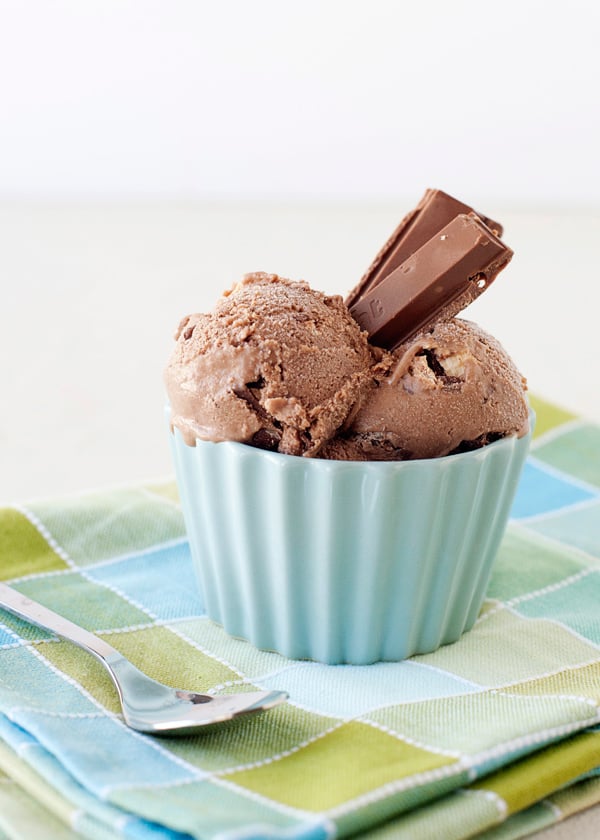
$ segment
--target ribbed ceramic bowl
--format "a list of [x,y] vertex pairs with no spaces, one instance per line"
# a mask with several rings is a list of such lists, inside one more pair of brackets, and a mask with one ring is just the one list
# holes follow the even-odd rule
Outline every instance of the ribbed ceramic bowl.
[[185,444],[177,431],[170,436],[176,475],[195,567],[207,614],[230,634],[292,658],[306,658],[328,663],[365,664],[380,660],[400,660],[457,640],[474,622],[481,607],[494,560],[505,527],[531,436],[506,438],[474,451],[430,460],[368,463],[317,460],[271,453],[242,444],[198,442],[194,448]]

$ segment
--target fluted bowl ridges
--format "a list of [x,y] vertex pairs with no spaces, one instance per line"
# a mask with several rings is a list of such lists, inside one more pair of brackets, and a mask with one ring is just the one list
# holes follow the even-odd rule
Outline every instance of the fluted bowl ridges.
[[177,430],[170,433],[172,453],[192,555],[207,614],[233,636],[248,640],[258,648],[276,651],[288,657],[325,662],[363,664],[381,660],[397,661],[454,641],[471,628],[479,612],[528,449],[530,436],[505,438],[474,451],[428,460],[368,463],[319,460],[278,454],[233,442],[216,443],[197,441],[195,448],[185,444]]

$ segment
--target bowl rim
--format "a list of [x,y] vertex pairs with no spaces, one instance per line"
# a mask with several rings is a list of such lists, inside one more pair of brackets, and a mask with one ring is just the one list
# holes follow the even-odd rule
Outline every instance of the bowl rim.
[[207,451],[217,446],[221,452],[230,452],[237,456],[258,459],[281,465],[296,465],[300,468],[330,472],[336,470],[355,470],[379,472],[391,472],[402,470],[423,468],[423,465],[436,465],[457,464],[466,460],[483,460],[490,453],[500,450],[524,446],[528,448],[534,431],[536,416],[535,411],[529,406],[528,429],[523,435],[511,434],[473,450],[436,457],[405,460],[375,461],[341,460],[285,454],[264,449],[240,441],[213,441],[196,438],[195,445],[191,446],[184,441],[180,431],[170,425],[170,409],[167,404],[166,410],[170,434],[188,450],[192,452],[203,450]]

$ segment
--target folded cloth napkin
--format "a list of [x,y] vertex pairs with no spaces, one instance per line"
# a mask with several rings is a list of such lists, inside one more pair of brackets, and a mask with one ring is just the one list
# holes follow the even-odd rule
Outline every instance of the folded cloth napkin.
[[536,435],[482,612],[473,630],[455,644],[403,662],[355,667],[292,661],[231,638],[202,614],[174,483],[83,494],[76,498],[0,510],[0,577],[24,593],[107,639],[149,675],[179,687],[216,692],[257,688],[286,689],[291,701],[265,713],[193,736],[153,738],[129,730],[122,721],[114,689],[102,666],[86,653],[0,611],[0,837],[88,838],[324,838],[359,833],[375,838],[522,837],[600,800],[600,428],[533,400],[538,416]]

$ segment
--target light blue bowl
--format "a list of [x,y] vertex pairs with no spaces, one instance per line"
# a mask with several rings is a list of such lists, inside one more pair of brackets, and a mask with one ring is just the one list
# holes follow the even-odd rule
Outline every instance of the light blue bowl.
[[430,460],[376,463],[330,461],[283,455],[232,442],[216,443],[200,441],[190,448],[176,430],[170,437],[177,480],[194,563],[207,614],[233,636],[246,639],[259,648],[276,651],[290,658],[306,658],[328,663],[365,664],[380,660],[397,661],[457,640],[473,624],[479,612],[528,449],[531,436],[506,438],[474,451]]

